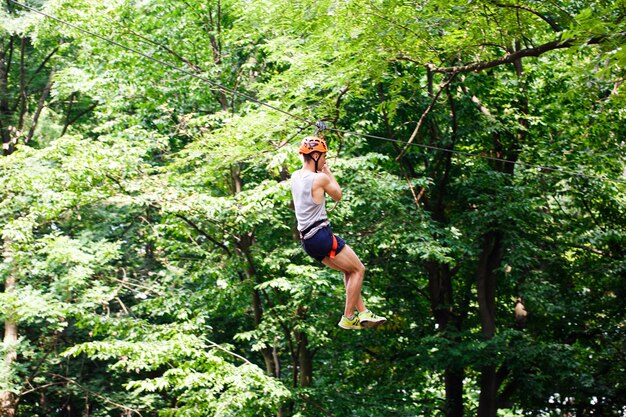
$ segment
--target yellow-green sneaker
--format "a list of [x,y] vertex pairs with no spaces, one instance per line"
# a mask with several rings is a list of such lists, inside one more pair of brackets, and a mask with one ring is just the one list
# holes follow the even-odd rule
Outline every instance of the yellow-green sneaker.
[[376,315],[369,310],[359,313],[358,316],[359,321],[362,327],[371,328],[376,327],[386,322],[386,318],[381,316]]
[[345,317],[347,316],[343,316],[338,324],[338,326],[344,329],[351,330],[358,330],[362,329],[362,327],[359,319],[356,315],[352,319]]

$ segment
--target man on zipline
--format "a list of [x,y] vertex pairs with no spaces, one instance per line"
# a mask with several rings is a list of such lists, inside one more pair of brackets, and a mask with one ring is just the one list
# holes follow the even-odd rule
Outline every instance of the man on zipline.
[[327,146],[323,137],[310,136],[303,139],[299,151],[303,159],[303,168],[292,173],[292,193],[301,241],[307,254],[331,268],[343,272],[346,291],[345,311],[338,325],[345,329],[360,329],[364,327],[375,327],[385,322],[386,318],[375,315],[365,307],[361,294],[365,268],[353,250],[339,237],[332,233],[325,206],[325,195],[327,194],[336,202],[342,198],[342,191],[326,163]]

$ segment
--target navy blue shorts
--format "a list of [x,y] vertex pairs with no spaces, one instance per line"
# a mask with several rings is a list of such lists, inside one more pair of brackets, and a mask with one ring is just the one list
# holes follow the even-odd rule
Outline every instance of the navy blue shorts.
[[[330,252],[332,248],[332,232],[330,226],[327,226],[317,231],[311,238],[302,241],[302,246],[308,255],[321,262]],[[344,240],[335,234],[337,242],[336,254],[339,254],[346,244]]]

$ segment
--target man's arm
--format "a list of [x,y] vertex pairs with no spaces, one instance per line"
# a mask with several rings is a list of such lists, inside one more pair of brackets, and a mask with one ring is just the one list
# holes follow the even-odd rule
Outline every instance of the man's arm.
[[[341,188],[335,179],[334,176],[326,164],[322,168],[321,173],[316,180],[322,190],[326,193],[335,201],[341,200],[342,196],[342,192]],[[318,201],[317,195],[314,195],[314,200],[317,202],[321,202],[323,198],[323,192]]]

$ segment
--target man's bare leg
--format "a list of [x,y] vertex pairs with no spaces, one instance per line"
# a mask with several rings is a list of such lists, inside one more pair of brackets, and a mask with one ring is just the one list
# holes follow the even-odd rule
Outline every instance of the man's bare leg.
[[352,317],[355,309],[360,313],[366,310],[361,293],[365,270],[365,268],[354,251],[347,245],[346,245],[340,253],[333,259],[328,257],[324,258],[322,262],[326,265],[334,269],[344,273],[344,283],[346,290],[346,300],[344,314],[347,317]]

